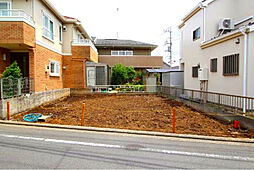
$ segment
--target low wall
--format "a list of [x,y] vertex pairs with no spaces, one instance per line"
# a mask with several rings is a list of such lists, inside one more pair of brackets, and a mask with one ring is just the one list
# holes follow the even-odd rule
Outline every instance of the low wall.
[[7,102],[10,102],[10,111],[11,115],[13,115],[24,111],[29,110],[44,104],[50,102],[57,100],[63,97],[67,97],[70,96],[70,89],[58,89],[60,90],[55,90],[44,92],[40,92],[27,96],[25,96],[14,98],[3,100],[0,101],[0,119],[5,119],[7,116]]

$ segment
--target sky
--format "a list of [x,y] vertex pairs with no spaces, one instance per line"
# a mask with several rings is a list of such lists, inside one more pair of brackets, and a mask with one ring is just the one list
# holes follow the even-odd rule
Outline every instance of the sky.
[[[174,60],[178,60],[179,42],[179,35],[176,28],[181,23],[181,19],[202,0],[70,0],[50,0],[50,1],[62,15],[73,17],[79,19],[90,36],[94,36],[98,38],[107,39],[128,39],[159,45],[159,47],[151,54],[160,56],[165,55],[165,47],[163,46],[169,34],[165,31],[168,27],[173,26],[173,48]],[[168,60],[166,56],[164,60]]]

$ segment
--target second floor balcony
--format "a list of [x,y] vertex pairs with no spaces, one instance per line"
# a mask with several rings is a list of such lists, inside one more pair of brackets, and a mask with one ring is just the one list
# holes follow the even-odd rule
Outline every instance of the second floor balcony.
[[0,10],[0,21],[24,21],[31,25],[34,25],[33,17],[28,14],[24,11],[19,9],[14,9],[10,10]]
[[32,16],[31,16],[22,10],[0,10],[0,47],[6,48],[9,49],[17,49],[30,47],[34,47],[35,45],[35,29],[34,22]]
[[99,61],[100,63],[104,63],[112,67],[117,64],[119,64],[119,63],[129,67],[129,66],[133,66],[135,68],[147,68],[145,69],[152,68],[162,68],[163,66],[163,60],[162,56],[154,56],[142,55],[124,56],[119,56],[103,55],[99,55]]
[[72,50],[74,58],[83,59],[85,59],[89,61],[98,62],[98,52],[92,41],[89,39],[77,39],[79,40],[74,40],[72,43]]
[[77,46],[90,46],[98,55],[98,53],[97,49],[93,43],[90,39],[74,39],[72,45]]

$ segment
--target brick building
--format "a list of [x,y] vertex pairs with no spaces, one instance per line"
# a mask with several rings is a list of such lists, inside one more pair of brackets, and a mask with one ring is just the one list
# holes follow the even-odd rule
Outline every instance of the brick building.
[[34,86],[35,92],[45,91],[66,88],[82,88],[86,87],[86,61],[98,62],[98,55],[97,50],[86,31],[81,24],[80,21],[74,18],[62,16],[49,2],[48,0],[4,0],[0,2],[0,78],[4,71],[13,61],[17,61],[22,73],[23,77],[34,79]]

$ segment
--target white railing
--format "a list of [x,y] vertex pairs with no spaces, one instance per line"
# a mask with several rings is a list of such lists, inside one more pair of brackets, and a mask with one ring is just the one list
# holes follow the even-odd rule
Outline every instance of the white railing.
[[90,46],[98,55],[98,53],[97,49],[93,43],[90,39],[74,39],[73,41],[73,45],[77,45]]
[[0,10],[0,19],[3,18],[23,18],[27,20],[32,23],[34,23],[33,21],[33,17],[28,14],[22,10],[18,10],[20,9],[16,10]]

